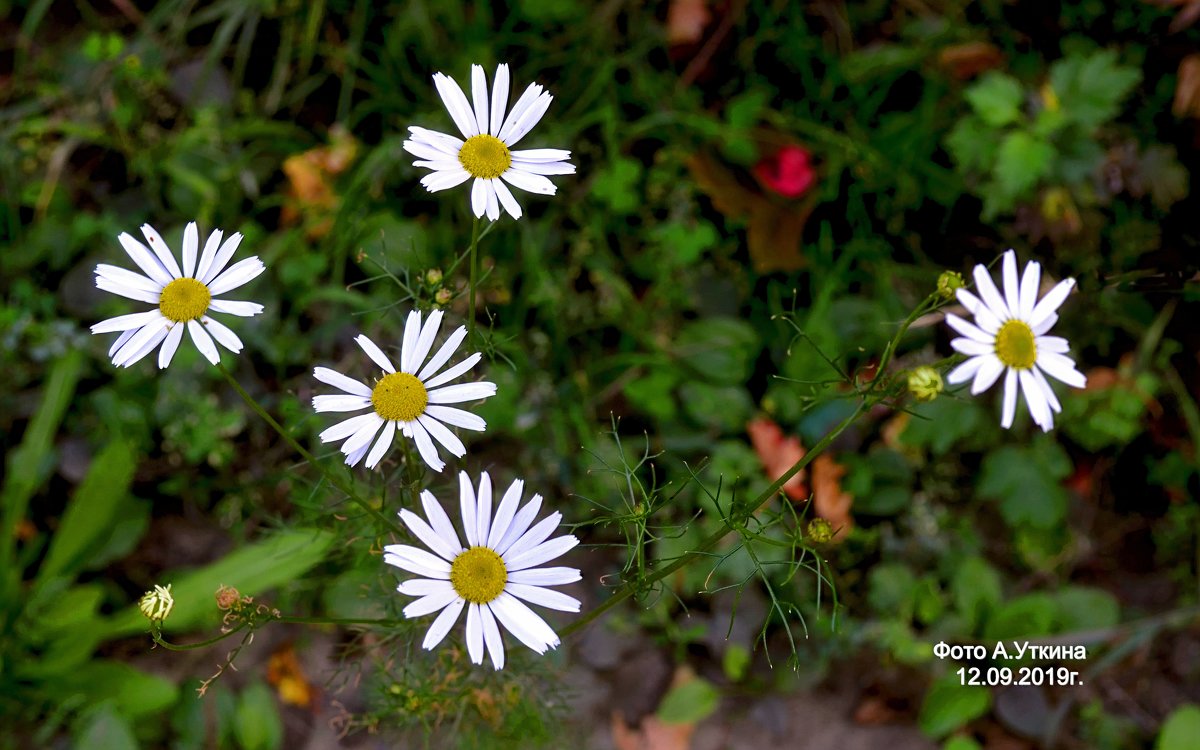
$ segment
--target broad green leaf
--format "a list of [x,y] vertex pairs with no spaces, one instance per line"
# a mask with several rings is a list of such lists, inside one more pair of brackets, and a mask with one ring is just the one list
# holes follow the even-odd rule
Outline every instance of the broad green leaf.
[[719,430],[725,433],[741,433],[749,420],[753,417],[754,407],[752,400],[744,387],[731,385],[723,386],[694,381],[685,383],[678,389],[686,414],[698,424]]
[[990,172],[998,156],[1002,132],[988,126],[980,119],[968,116],[961,119],[945,137],[945,146],[957,166],[960,173],[969,173]]
[[111,660],[95,660],[85,664],[54,682],[48,683],[46,689],[59,701],[72,701],[81,696],[87,704],[94,704],[106,699],[112,699],[121,715],[132,718],[159,713],[174,704],[178,697],[178,687],[171,681],[149,674],[127,664]]
[[695,321],[684,327],[677,337],[675,354],[693,370],[707,381],[718,384],[741,385],[745,383],[753,369],[753,365],[761,348],[760,338],[756,330],[747,321],[726,317],[714,317]]
[[900,438],[901,443],[905,445],[927,448],[935,455],[941,455],[956,447],[960,449],[974,447],[987,440],[995,431],[991,417],[977,401],[942,397],[928,403],[916,404]]
[[635,212],[642,203],[638,184],[641,179],[643,168],[639,161],[625,157],[616,157],[608,166],[598,170],[592,181],[591,188],[593,195],[605,202],[614,213],[623,215]]
[[1063,112],[1071,120],[1087,128],[1095,128],[1113,119],[1120,111],[1120,104],[1141,80],[1141,72],[1135,67],[1118,64],[1116,50],[1101,50],[1088,55],[1073,54],[1054,63],[1051,67],[1049,80]]
[[980,557],[968,557],[956,567],[951,585],[957,611],[966,619],[971,633],[977,633],[988,617],[999,605],[1002,599],[1001,579],[995,568]]
[[722,666],[725,676],[730,680],[735,682],[739,681],[745,676],[751,661],[751,654],[745,647],[738,643],[729,643],[722,658]]
[[979,80],[967,89],[964,95],[974,111],[986,124],[995,127],[1000,127],[1016,121],[1020,116],[1024,93],[1023,89],[1019,82],[1008,75],[995,71],[990,71],[981,76]]
[[115,441],[106,446],[93,460],[85,478],[75,491],[62,517],[58,530],[54,533],[45,559],[38,573],[38,582],[63,574],[74,576],[88,557],[112,531],[112,526],[117,520],[116,513],[128,493],[136,465],[136,457],[132,447],[121,441]]
[[1185,704],[1175,709],[1164,721],[1155,745],[1155,750],[1195,750],[1200,733],[1200,706],[1193,704]]
[[262,681],[255,681],[244,689],[238,701],[233,724],[234,735],[240,747],[244,750],[277,750],[283,743],[283,727],[276,702],[269,688]]
[[1058,606],[1054,598],[1047,594],[1038,592],[1021,596],[1006,603],[989,619],[985,632],[987,640],[1006,640],[1016,638],[1028,638],[1046,635],[1053,633],[1058,614]]
[[716,709],[720,694],[714,685],[703,678],[697,677],[668,690],[655,714],[663,722],[677,724],[695,724],[708,716]]
[[[175,606],[171,614],[164,622],[164,631],[182,632],[219,620],[214,595],[221,584],[235,587],[244,595],[258,595],[270,589],[297,579],[323,560],[334,540],[330,532],[311,529],[299,529],[280,532],[235,551],[207,566],[196,570],[166,573],[159,578],[162,584],[171,583]],[[113,617],[107,626],[107,637],[116,637],[146,631],[148,627],[146,619],[135,604]]]
[[947,740],[941,750],[982,750],[982,748],[974,739],[964,736],[955,736]]
[[678,384],[679,377],[675,369],[653,369],[643,376],[630,381],[623,388],[623,392],[632,405],[641,411],[660,420],[669,420],[675,416],[677,409],[674,397],[674,392]]
[[1071,472],[1071,462],[1064,450],[1052,440],[1043,438],[1031,446],[1005,446],[988,455],[984,461],[977,490],[981,496],[999,501],[1001,514],[1010,525],[1026,524],[1039,528],[1049,528],[1061,522],[1067,511],[1068,496],[1060,481]]
[[875,611],[902,620],[908,620],[912,614],[917,579],[908,567],[900,563],[883,563],[873,567],[869,575],[869,587],[868,600]]
[[1112,627],[1120,621],[1120,605],[1113,595],[1103,589],[1081,586],[1068,586],[1054,594],[1059,609],[1057,627],[1059,632],[1067,632],[1088,630]]
[[1015,198],[1020,198],[1037,185],[1040,179],[1048,174],[1055,154],[1055,149],[1047,142],[1024,131],[1015,131],[1006,136],[1000,145],[993,173],[998,185],[1005,195]]
[[139,750],[139,746],[129,722],[115,710],[111,703],[105,703],[87,717],[75,739],[74,747],[79,750]]
[[989,710],[991,703],[991,693],[986,687],[961,684],[959,676],[954,672],[944,676],[934,683],[926,694],[918,719],[919,726],[926,735],[936,739],[943,737],[985,714]]

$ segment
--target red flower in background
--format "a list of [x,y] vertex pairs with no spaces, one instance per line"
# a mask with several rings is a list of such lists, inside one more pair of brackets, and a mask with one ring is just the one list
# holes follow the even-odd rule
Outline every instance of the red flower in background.
[[764,158],[754,166],[753,171],[757,178],[767,187],[783,197],[792,198],[800,197],[810,189],[816,180],[816,173],[810,162],[811,156],[806,149],[793,145],[786,145],[772,156]]

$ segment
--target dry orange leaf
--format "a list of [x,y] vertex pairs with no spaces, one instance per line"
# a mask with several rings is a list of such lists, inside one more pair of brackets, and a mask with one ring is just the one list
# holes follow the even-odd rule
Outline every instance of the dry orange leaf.
[[834,530],[834,542],[841,540],[848,535],[853,526],[853,521],[850,512],[854,497],[841,489],[840,481],[847,471],[845,467],[839,464],[828,454],[821,454],[812,462],[812,481],[814,509],[817,515],[830,523]]
[[689,750],[691,737],[696,727],[692,724],[667,724],[652,715],[646,716],[638,727],[630,727],[618,711],[612,714],[612,730],[613,742],[617,750]]
[[[753,447],[763,464],[766,475],[773,481],[779,478],[806,454],[798,438],[785,436],[781,428],[770,419],[765,417],[752,420],[745,426]],[[804,500],[809,493],[804,483],[805,471],[801,470],[784,484],[782,489],[792,500]]]
[[1178,70],[1177,81],[1173,106],[1173,113],[1178,117],[1185,117],[1200,118],[1200,53],[1194,53],[1185,57],[1180,63]]
[[953,76],[961,80],[970,79],[986,71],[1000,66],[1005,60],[1003,53],[994,45],[988,42],[974,41],[945,47],[938,54],[938,64]]
[[669,44],[693,44],[700,41],[707,26],[711,20],[712,16],[707,0],[673,0],[669,7],[667,17],[667,40]]
[[308,680],[297,658],[292,644],[288,643],[284,645],[270,656],[267,667],[267,682],[275,687],[282,703],[308,708],[312,706],[316,690]]
[[318,239],[329,233],[333,225],[333,214],[340,201],[334,190],[333,179],[347,168],[355,159],[358,149],[358,143],[350,133],[340,126],[334,126],[330,132],[330,144],[288,157],[283,164],[283,170],[289,181],[287,193],[288,198],[281,211],[281,222],[286,226],[306,223],[306,234],[309,239]]

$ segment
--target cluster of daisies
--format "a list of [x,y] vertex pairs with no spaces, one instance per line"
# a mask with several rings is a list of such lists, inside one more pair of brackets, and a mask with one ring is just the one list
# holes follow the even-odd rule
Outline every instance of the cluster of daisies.
[[[506,662],[500,626],[539,655],[560,644],[554,630],[527,604],[578,613],[581,602],[549,587],[580,581],[580,570],[566,567],[539,567],[579,544],[574,535],[551,536],[563,519],[556,511],[535,524],[543,498],[536,494],[522,506],[523,482],[516,479],[503,494],[493,514],[491,477],[482,472],[476,488],[464,471],[460,475],[461,539],[436,497],[426,490],[421,496],[425,518],[403,509],[400,520],[430,551],[401,543],[385,547],[384,562],[421,577],[402,582],[398,592],[418,598],[403,609],[410,619],[438,612],[423,642],[426,649],[437,647],[466,608],[466,646],[473,663],[483,664],[485,650],[497,670]],[[322,431],[322,442],[339,442],[347,464],[377,468],[399,435],[411,440],[423,462],[438,473],[446,467],[438,447],[461,459],[467,448],[452,428],[482,433],[486,421],[458,405],[494,396],[496,384],[481,381],[459,382],[482,358],[477,352],[451,364],[468,331],[460,325],[436,347],[444,315],[440,309],[424,315],[414,309],[406,320],[398,354],[390,354],[364,334],[354,340],[379,371],[371,384],[326,367],[315,367],[314,378],[339,392],[313,397],[316,412],[361,412]],[[117,317],[92,325],[92,333],[120,333],[108,352],[115,366],[130,367],[157,349],[160,370],[171,363],[186,330],[199,352],[215,366],[221,362],[214,340],[236,355],[244,346],[238,335],[210,314],[250,317],[264,312],[260,303],[219,298],[258,277],[266,268],[257,256],[229,265],[243,238],[213,230],[201,251],[195,221],[184,228],[181,265],[158,231],[146,224],[141,229],[147,243],[122,233],[119,242],[141,273],[104,263],[96,267],[96,286],[156,308]],[[421,181],[431,193],[454,187],[472,178],[471,207],[475,216],[498,220],[501,207],[516,220],[523,212],[508,186],[548,196],[556,192],[547,175],[574,174],[569,151],[553,149],[511,150],[543,116],[553,98],[538,85],[530,85],[509,112],[509,69],[503,64],[496,69],[490,99],[482,67],[472,66],[472,102],[452,79],[438,73],[433,81],[463,139],[414,126],[404,148],[420,159],[414,165],[434,170]],[[152,613],[161,620],[170,608],[155,604]]]

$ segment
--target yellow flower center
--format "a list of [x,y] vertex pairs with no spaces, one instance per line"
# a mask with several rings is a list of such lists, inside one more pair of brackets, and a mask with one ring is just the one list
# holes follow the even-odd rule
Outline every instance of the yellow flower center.
[[173,322],[180,323],[200,318],[207,310],[211,301],[211,294],[207,286],[194,278],[178,278],[169,283],[161,292],[159,306],[163,315]]
[[508,147],[500,140],[492,135],[480,134],[467,139],[458,154],[459,161],[467,172],[476,178],[492,179],[497,178],[510,167],[512,160]]
[[450,576],[451,583],[455,591],[466,601],[476,604],[484,604],[493,601],[503,592],[507,579],[507,569],[501,557],[494,551],[488,547],[475,546],[462,553],[452,562]]
[[1034,334],[1029,325],[1019,320],[1009,320],[1002,325],[995,338],[995,349],[996,355],[1005,366],[1020,370],[1030,369],[1036,361],[1037,351]]
[[427,390],[420,380],[412,374],[399,372],[388,374],[379,380],[373,390],[371,398],[373,407],[379,416],[386,420],[406,422],[414,420],[424,413],[428,400]]

